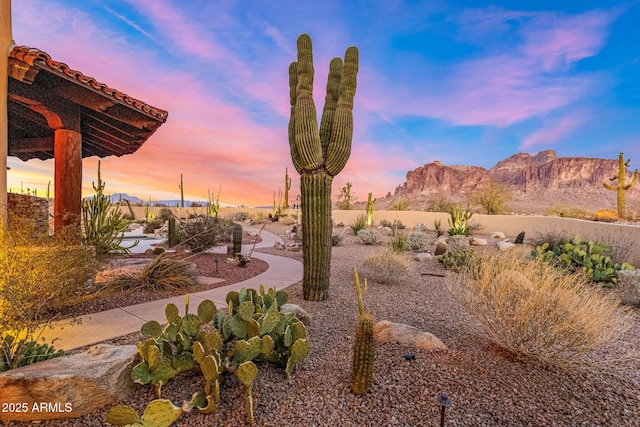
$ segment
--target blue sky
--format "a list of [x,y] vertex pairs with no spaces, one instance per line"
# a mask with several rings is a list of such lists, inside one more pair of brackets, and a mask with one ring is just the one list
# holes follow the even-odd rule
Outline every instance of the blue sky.
[[[640,1],[495,1],[307,1],[13,0],[13,34],[16,44],[39,48],[58,60],[119,90],[169,112],[169,120],[132,156],[102,159],[102,173],[109,193],[124,192],[151,199],[179,198],[178,184],[183,173],[186,197],[206,200],[208,189],[217,192],[221,185],[221,201],[233,204],[260,205],[272,203],[273,192],[282,187],[286,167],[293,176],[292,197],[298,193],[298,179],[289,157],[287,135],[289,109],[287,65],[296,58],[295,41],[300,33],[307,32],[313,40],[315,73],[314,96],[318,110],[322,108],[329,60],[353,44],[360,49],[360,65],[354,111],[353,151],[345,169],[334,181],[334,193],[349,180],[361,201],[370,190],[379,198],[404,182],[406,172],[436,159],[445,164],[477,165],[489,168],[502,159],[516,153],[555,149],[559,156],[616,158],[620,151],[632,159],[632,168],[640,162]],[[9,160],[8,182],[13,190],[37,188],[43,192],[53,175],[52,162]],[[98,158],[83,160],[85,193],[90,195]]]

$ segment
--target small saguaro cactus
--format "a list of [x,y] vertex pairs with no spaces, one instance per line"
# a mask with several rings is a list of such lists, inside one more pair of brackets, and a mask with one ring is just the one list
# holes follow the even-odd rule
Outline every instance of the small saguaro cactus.
[[179,187],[181,194],[181,207],[184,208],[184,193],[183,178],[183,174],[181,174],[180,184]]
[[378,198],[372,198],[372,192],[368,193],[368,198],[366,206],[367,220],[367,224],[368,226],[372,226],[373,222],[373,215],[375,210],[375,206],[374,206],[377,199]]
[[330,278],[331,239],[332,235],[331,212],[331,188],[333,177],[342,171],[349,158],[351,151],[353,128],[353,100],[355,95],[358,66],[358,49],[354,46],[347,48],[344,59],[334,58],[330,64],[324,108],[319,128],[312,93],[314,72],[312,54],[312,44],[310,36],[302,33],[297,40],[298,59],[289,66],[291,115],[288,130],[291,156],[294,167],[301,176],[301,202],[303,234],[303,296],[305,300],[322,301],[327,298]]
[[626,169],[630,164],[630,158],[625,163],[624,158],[624,153],[619,153],[619,161],[618,174],[609,179],[611,181],[618,180],[618,185],[613,186],[603,182],[603,186],[608,190],[617,191],[617,206],[619,219],[626,219],[626,205],[625,192],[631,188],[636,182],[638,178],[638,169],[636,168],[633,174],[632,180],[629,184],[625,184],[626,178]]
[[284,192],[283,211],[289,208],[289,191],[291,188],[291,179],[288,175],[288,168],[285,168],[285,173]]
[[375,355],[375,341],[373,336],[373,332],[375,320],[372,314],[365,311],[362,297],[367,288],[367,280],[364,281],[364,289],[361,289],[358,273],[354,266],[354,278],[359,310],[359,321],[356,330],[356,338],[354,346],[352,377],[352,392],[355,394],[362,394],[366,393],[370,390],[374,359]]
[[242,234],[242,226],[238,224],[235,224],[233,228],[233,233],[232,237],[233,245],[233,256],[238,258],[241,254]]

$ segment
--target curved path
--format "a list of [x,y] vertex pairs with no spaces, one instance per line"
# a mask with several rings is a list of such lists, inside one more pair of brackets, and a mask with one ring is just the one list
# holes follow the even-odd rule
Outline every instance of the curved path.
[[[154,320],[164,323],[164,308],[167,303],[175,303],[182,312],[186,303],[184,295],[114,309],[82,316],[53,323],[52,329],[46,329],[42,335],[48,343],[55,339],[54,346],[66,351],[112,339],[140,330],[141,326],[147,321]],[[225,297],[229,291],[245,288],[258,288],[262,283],[265,288],[275,287],[279,289],[287,287],[301,280],[303,275],[302,263],[292,258],[276,256],[257,252],[253,252],[252,257],[266,262],[270,265],[267,270],[259,275],[241,282],[200,292],[189,294],[190,305],[192,314],[201,301],[207,299],[214,301],[218,308],[226,306]],[[263,230],[259,233],[263,241],[255,245],[256,249],[273,247],[276,241],[282,242],[281,238],[269,232]],[[253,245],[243,245],[242,253],[249,253]],[[247,231],[260,231],[252,227],[242,227]]]

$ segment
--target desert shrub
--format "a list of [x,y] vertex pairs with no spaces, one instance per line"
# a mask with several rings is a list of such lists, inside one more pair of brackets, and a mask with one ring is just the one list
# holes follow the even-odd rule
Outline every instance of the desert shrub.
[[171,209],[164,207],[159,210],[159,211],[156,218],[160,220],[162,224],[170,218],[175,216]]
[[331,242],[332,246],[337,246],[341,244],[343,240],[343,236],[339,234],[332,234]]
[[279,222],[284,225],[292,225],[296,223],[297,221],[295,217],[287,215],[281,215],[279,218]]
[[612,210],[600,209],[594,214],[593,219],[594,221],[605,222],[614,222],[619,221],[618,215],[617,211]]
[[393,210],[400,211],[404,211],[409,210],[410,206],[410,201],[406,199],[400,198],[393,203],[391,209]]
[[357,236],[362,244],[369,245],[374,245],[380,243],[381,239],[380,235],[377,231],[368,229],[363,229],[357,232]]
[[430,239],[427,233],[418,231],[410,233],[409,232],[407,245],[409,249],[413,251],[424,251],[428,248],[431,243]]
[[364,214],[362,214],[357,216],[351,224],[350,227],[353,232],[353,233],[357,235],[359,231],[364,229],[367,228],[367,216]]
[[594,240],[609,246],[610,250],[606,254],[617,264],[631,263],[633,256],[633,248],[636,243],[634,239],[628,234],[625,235],[621,233],[614,235],[604,233],[594,235]]
[[434,219],[434,228],[438,237],[442,236],[443,234],[441,223],[441,221],[440,219],[436,219],[435,221]]
[[397,219],[392,222],[384,219],[380,221],[380,226],[383,227],[387,227],[391,228],[395,230],[406,229],[406,227],[402,222],[402,221]]
[[545,244],[543,243],[548,243],[550,247],[558,246],[571,239],[571,234],[565,229],[551,228],[536,231],[533,238],[531,243],[535,246],[539,246]]
[[565,218],[584,219],[589,217],[589,214],[585,210],[578,208],[570,206],[564,205],[556,205],[551,207],[546,210],[545,215],[550,216],[556,216]]
[[196,279],[196,271],[194,263],[164,255],[161,255],[155,258],[140,271],[133,270],[122,274],[109,282],[109,286],[113,288],[118,288],[122,290],[147,290],[188,289],[198,283]]
[[450,251],[455,252],[463,251],[468,250],[470,245],[467,236],[461,235],[454,235],[447,238],[447,244]]
[[426,224],[419,222],[417,223],[416,223],[414,227],[414,231],[419,232],[425,232],[425,234],[428,230]]
[[147,221],[144,226],[143,231],[144,234],[153,234],[156,229],[161,228],[164,223],[164,221],[159,218],[154,218],[150,221]]
[[233,222],[227,219],[218,218],[214,218],[206,216],[200,216],[180,223],[179,230],[181,245],[186,246],[194,252],[200,252],[213,247],[219,243],[229,241],[231,234],[231,229]]
[[362,264],[369,280],[383,284],[394,284],[406,279],[411,270],[412,266],[411,262],[405,254],[395,252],[388,247],[367,257]]
[[380,226],[383,227],[389,227],[389,229],[392,225],[393,224],[389,221],[385,219],[381,219],[383,220],[380,220]]
[[75,244],[78,240],[77,229],[72,226],[62,229],[53,236],[38,232],[28,223],[12,222],[12,228],[7,230],[0,228],[0,330],[5,336],[10,335],[20,338],[11,344],[12,354],[20,354],[22,346],[38,338],[37,332],[45,324],[86,291],[86,285],[90,279],[94,278],[99,266],[94,247]]
[[462,250],[458,251],[448,251],[438,260],[443,264],[446,269],[451,270],[456,272],[460,272],[465,271],[473,267],[478,257],[474,250]]
[[409,238],[406,234],[402,233],[395,233],[390,242],[390,246],[393,251],[398,253],[403,252],[407,249],[407,243],[408,245]]
[[492,215],[497,215],[504,214],[507,210],[506,204],[511,198],[511,192],[508,186],[493,182],[490,182],[489,184],[470,196],[471,203],[481,206],[485,214]]
[[234,221],[238,221],[242,222],[247,220],[248,218],[249,220],[249,212],[243,211],[238,211],[234,213],[232,218]]
[[456,206],[454,202],[443,194],[439,194],[435,199],[429,201],[426,206],[424,210],[431,212],[440,212],[449,213]]
[[449,287],[454,297],[461,302],[471,316],[480,322],[486,335],[497,344],[518,357],[538,360],[552,365],[573,366],[590,361],[589,355],[595,350],[621,337],[633,324],[631,314],[620,309],[614,297],[603,294],[586,283],[588,279],[582,274],[565,274],[542,260],[525,257],[520,251],[509,251],[503,254],[479,257],[473,269],[462,272],[461,277],[451,277]]

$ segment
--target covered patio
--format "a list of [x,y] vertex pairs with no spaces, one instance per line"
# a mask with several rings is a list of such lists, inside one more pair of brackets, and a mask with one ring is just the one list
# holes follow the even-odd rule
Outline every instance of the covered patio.
[[[54,227],[56,231],[67,225],[80,223],[82,192],[82,158],[91,157],[121,156],[133,153],[166,121],[168,113],[110,87],[53,59],[43,51],[25,46],[12,46],[8,56],[8,88],[7,92],[8,140],[7,155],[16,157],[24,161],[35,159],[54,159]],[[6,184],[2,191],[6,193]]]

